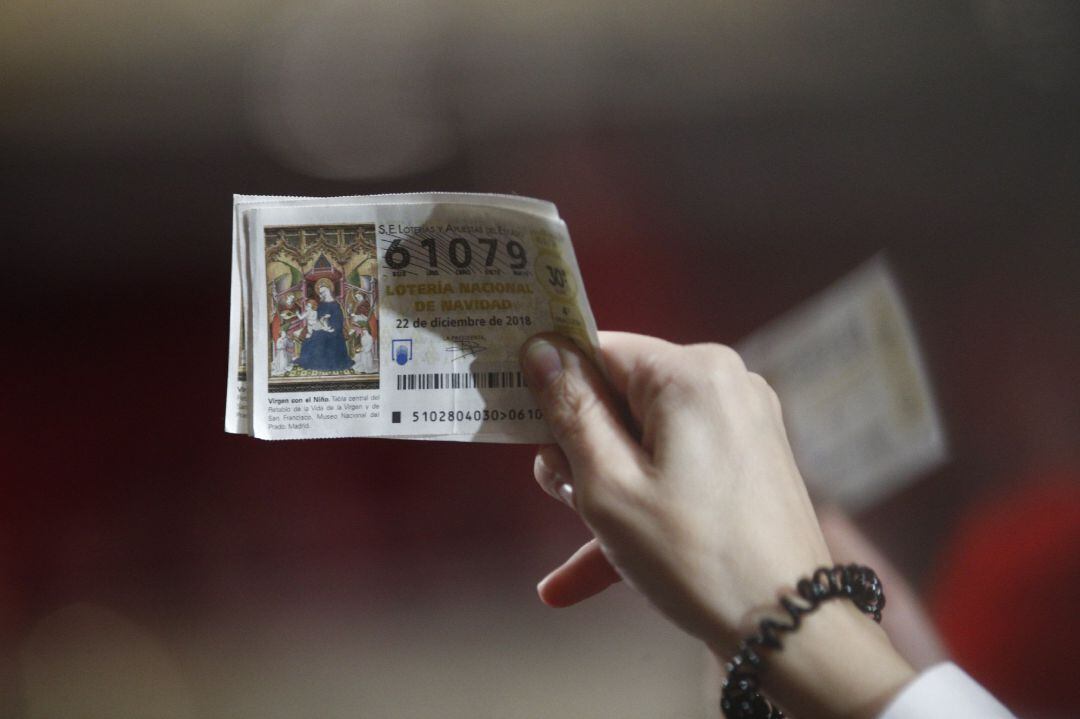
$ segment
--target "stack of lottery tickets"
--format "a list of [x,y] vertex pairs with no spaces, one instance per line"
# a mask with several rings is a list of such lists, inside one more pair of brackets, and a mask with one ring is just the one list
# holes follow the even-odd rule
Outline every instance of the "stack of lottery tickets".
[[469,194],[413,194],[338,198],[234,197],[230,339],[225,430],[266,439],[373,437],[537,443],[551,439],[523,378],[518,357],[522,344],[535,333],[554,331],[568,336],[586,350],[596,351],[597,332],[567,231],[552,203],[513,196]]

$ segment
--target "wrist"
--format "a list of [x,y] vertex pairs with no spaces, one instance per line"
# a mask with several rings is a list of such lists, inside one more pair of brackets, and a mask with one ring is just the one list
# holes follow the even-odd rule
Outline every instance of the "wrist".
[[783,650],[769,653],[767,670],[761,674],[762,689],[781,706],[790,708],[802,719],[818,717],[849,717],[859,719],[877,716],[895,694],[915,676],[914,670],[896,651],[882,628],[848,602],[833,601],[822,605],[814,614],[806,617],[799,631],[785,637]]
[[914,671],[892,646],[887,636],[869,615],[879,618],[885,600],[874,572],[866,568],[850,565],[815,572],[814,579],[799,581],[797,601],[786,597],[781,600],[781,609],[755,619],[759,631],[747,634],[737,651],[713,649],[728,673],[724,686],[722,707],[725,716],[781,716],[769,710],[769,702],[801,717],[849,717],[857,719],[874,717],[914,675]]

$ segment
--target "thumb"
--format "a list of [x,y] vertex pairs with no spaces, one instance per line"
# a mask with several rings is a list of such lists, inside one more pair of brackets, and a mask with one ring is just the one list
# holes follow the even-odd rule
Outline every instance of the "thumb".
[[590,484],[597,481],[614,480],[622,481],[639,476],[646,460],[640,447],[628,431],[597,366],[566,338],[553,334],[544,334],[532,338],[522,347],[521,362],[527,381],[539,404],[554,438],[565,453],[573,471],[576,493],[590,492]]

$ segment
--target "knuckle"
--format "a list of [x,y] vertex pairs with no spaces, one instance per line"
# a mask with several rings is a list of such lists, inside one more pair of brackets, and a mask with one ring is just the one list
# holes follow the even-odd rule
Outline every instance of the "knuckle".
[[635,405],[640,406],[653,405],[658,402],[666,406],[681,406],[693,396],[695,392],[700,391],[694,372],[681,363],[657,363],[650,364],[648,371],[643,373],[637,390],[628,393],[632,409]]
[[782,409],[779,397],[775,391],[765,378],[754,372],[749,372],[748,375],[752,384],[763,399],[771,411],[779,418],[782,414]]
[[746,372],[742,359],[736,351],[724,345],[709,343],[688,346],[682,350],[684,354],[674,366],[666,368],[668,373],[663,378],[663,385],[669,388],[674,395],[688,399],[701,395],[703,388],[718,389],[735,377]]
[[700,346],[708,367],[717,372],[728,373],[746,370],[745,366],[741,357],[735,350],[728,346],[715,343],[711,343]]
[[748,372],[747,375],[753,386],[764,396],[775,395],[774,391],[765,378],[756,372]]
[[650,358],[640,364],[639,370],[631,387],[629,394],[633,394],[635,389],[640,393],[656,394],[660,390],[678,381],[680,375],[684,373],[679,364],[661,361],[656,358]]
[[642,360],[628,386],[627,396],[632,409],[648,406],[660,398],[666,403],[679,406],[697,401],[706,392],[724,385],[734,377],[746,371],[740,355],[731,348],[720,344],[707,343],[674,347],[667,351]]

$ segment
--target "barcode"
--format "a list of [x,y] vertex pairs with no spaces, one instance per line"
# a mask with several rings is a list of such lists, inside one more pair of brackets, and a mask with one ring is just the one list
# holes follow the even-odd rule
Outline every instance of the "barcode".
[[487,372],[457,373],[425,373],[397,375],[397,390],[467,389],[471,388],[484,389],[518,388],[526,386],[520,371],[489,371]]

